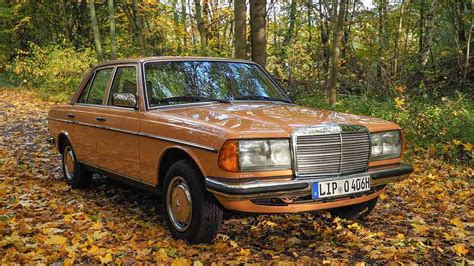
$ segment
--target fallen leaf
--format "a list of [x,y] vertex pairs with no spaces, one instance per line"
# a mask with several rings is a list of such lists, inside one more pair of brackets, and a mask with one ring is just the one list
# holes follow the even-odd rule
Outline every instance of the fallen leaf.
[[47,245],[61,245],[65,243],[66,243],[67,239],[66,237],[58,235],[55,235],[51,237],[47,239],[46,239],[44,243]]
[[98,256],[102,264],[107,264],[113,261],[113,259],[112,254],[108,253],[106,255],[102,257],[103,256]]
[[457,217],[450,220],[451,225],[452,224],[459,228],[463,228],[465,227],[463,222],[460,220],[461,219]]
[[456,255],[457,254],[459,256],[464,256],[468,254],[469,254],[469,248],[468,250],[464,244],[457,244],[453,246],[452,249]]

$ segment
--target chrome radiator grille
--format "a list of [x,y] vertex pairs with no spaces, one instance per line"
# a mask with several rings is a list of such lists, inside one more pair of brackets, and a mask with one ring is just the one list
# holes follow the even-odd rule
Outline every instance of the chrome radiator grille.
[[297,177],[303,178],[308,177],[320,177],[363,172],[367,170],[370,153],[370,147],[369,134],[366,128],[362,127],[354,126],[347,128],[337,126],[333,126],[332,130],[325,130],[324,133],[318,132],[311,132],[308,134],[295,134],[293,138],[295,165],[295,170]]

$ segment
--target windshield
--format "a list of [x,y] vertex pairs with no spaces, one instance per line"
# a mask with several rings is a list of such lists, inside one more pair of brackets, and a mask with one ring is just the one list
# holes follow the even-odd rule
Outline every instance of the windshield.
[[288,98],[277,88],[267,75],[257,65],[246,63],[211,61],[176,61],[174,62],[154,62],[145,64],[146,86],[149,106],[153,107],[173,104],[206,101],[215,101],[226,102],[234,100],[260,100],[281,101],[288,102]]

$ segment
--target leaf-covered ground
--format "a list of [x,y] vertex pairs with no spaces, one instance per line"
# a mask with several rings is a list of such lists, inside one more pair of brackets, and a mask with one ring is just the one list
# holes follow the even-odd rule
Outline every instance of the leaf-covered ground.
[[86,190],[72,190],[63,181],[57,152],[45,142],[47,135],[46,114],[52,104],[37,99],[33,94],[23,91],[0,89],[0,262],[5,263],[13,262],[22,263],[40,262],[47,263],[102,263],[165,262],[182,264],[214,262],[242,262],[283,261],[323,263],[386,262],[396,261],[407,262],[440,262],[473,264],[474,193],[473,186],[474,171],[469,168],[460,168],[428,158],[418,158],[413,161],[415,172],[406,180],[391,186],[381,199],[369,219],[361,222],[335,219],[325,212],[289,215],[234,216],[225,221],[215,242],[210,245],[189,245],[182,241],[174,240],[164,225],[162,207],[155,204],[156,200],[152,195],[111,181],[102,177],[95,179],[93,187]]

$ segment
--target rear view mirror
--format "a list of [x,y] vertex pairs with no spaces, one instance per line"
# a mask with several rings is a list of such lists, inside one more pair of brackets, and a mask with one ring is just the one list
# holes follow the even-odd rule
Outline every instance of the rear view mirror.
[[112,105],[121,107],[125,107],[137,109],[138,105],[137,104],[137,98],[135,94],[129,93],[113,93],[112,98]]

